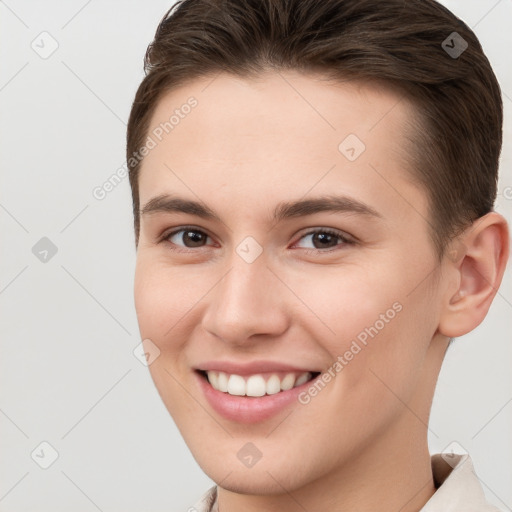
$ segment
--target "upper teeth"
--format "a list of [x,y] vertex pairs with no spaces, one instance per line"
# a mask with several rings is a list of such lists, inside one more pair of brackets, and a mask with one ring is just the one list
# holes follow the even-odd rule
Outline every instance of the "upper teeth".
[[288,373],[281,378],[276,374],[271,374],[266,381],[264,376],[260,374],[253,375],[246,377],[234,374],[227,374],[223,372],[213,371],[207,371],[207,376],[210,383],[214,389],[233,395],[242,396],[260,397],[266,394],[270,395],[299,386],[310,380],[312,376],[312,372],[304,372],[300,374]]

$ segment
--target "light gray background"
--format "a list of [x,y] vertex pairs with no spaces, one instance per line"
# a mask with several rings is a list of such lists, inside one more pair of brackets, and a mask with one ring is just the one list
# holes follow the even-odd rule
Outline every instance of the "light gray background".
[[[159,21],[173,1],[36,1],[0,0],[0,157],[1,161],[0,214],[2,249],[0,281],[1,333],[0,386],[0,512],[41,511],[185,511],[212,484],[195,463],[155,390],[147,370],[132,353],[140,341],[132,294],[135,255],[129,185],[127,178],[100,202],[91,193],[121,167],[124,161],[125,127],[134,93],[142,77],[142,58]],[[441,372],[431,417],[430,450],[437,453],[455,440],[470,453],[489,500],[505,511],[512,508],[512,406],[511,345],[512,285],[510,270],[483,325],[451,346]],[[497,210],[511,219],[512,177],[512,74],[508,54],[512,46],[512,0],[442,1],[477,32],[503,88],[506,124]],[[31,248],[44,236],[56,244],[58,251],[46,264],[35,257]],[[45,60],[30,45],[51,49],[52,39],[40,34],[46,30],[60,46]],[[45,440],[58,451],[58,459],[47,469],[40,468],[31,455],[40,463],[49,462],[50,449],[38,446]]]

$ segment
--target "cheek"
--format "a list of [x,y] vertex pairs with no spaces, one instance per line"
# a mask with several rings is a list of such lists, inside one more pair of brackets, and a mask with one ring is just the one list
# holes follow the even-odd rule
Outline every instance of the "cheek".
[[334,359],[349,349],[352,341],[358,340],[362,345],[377,336],[382,337],[389,328],[401,315],[403,297],[396,281],[389,276],[389,270],[379,273],[377,267],[370,277],[362,268],[323,269],[303,279],[294,289],[298,297],[303,297],[310,311],[309,331],[316,327],[316,339],[324,339],[323,344]]
[[160,264],[156,261],[140,257],[137,261],[134,286],[134,300],[141,336],[153,339],[159,345],[161,350],[165,347],[160,346],[164,340],[172,335],[172,331],[187,314],[194,308],[206,291],[208,284],[204,279],[194,278],[190,271],[173,268]]
[[183,332],[186,322],[182,321],[201,295],[192,290],[188,278],[184,278],[185,273],[158,263],[154,258],[147,258],[142,255],[137,258],[134,283],[134,301],[140,333],[142,339],[149,339],[160,349],[160,355],[148,367],[151,377],[160,396],[172,416],[189,413],[190,405],[180,377],[176,373],[176,367],[182,356],[184,343],[187,338],[187,333]]
[[325,271],[307,279],[302,286],[295,288],[299,297],[307,297],[305,301],[314,315],[309,315],[301,320],[303,326],[324,348],[331,360],[331,373],[337,375],[329,386],[348,396],[367,401],[377,406],[380,401],[396,400],[387,386],[405,398],[417,384],[416,379],[435,327],[432,306],[424,289],[411,293],[414,287],[415,278],[412,274],[408,276],[398,269],[375,267],[370,275],[355,268],[337,273],[331,272],[328,278]]

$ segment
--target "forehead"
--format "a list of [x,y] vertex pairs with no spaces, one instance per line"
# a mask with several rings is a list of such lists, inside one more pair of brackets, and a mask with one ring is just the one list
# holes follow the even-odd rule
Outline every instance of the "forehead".
[[[154,146],[143,160],[139,182],[141,204],[158,193],[180,190],[191,194],[212,196],[213,191],[233,190],[247,198],[256,197],[261,201],[276,199],[286,190],[290,196],[301,196],[314,188],[323,193],[342,184],[345,193],[361,194],[361,187],[368,189],[383,187],[386,179],[392,182],[402,181],[399,187],[410,187],[409,193],[419,193],[407,183],[410,177],[404,157],[406,153],[405,134],[409,129],[408,122],[414,114],[414,109],[399,93],[378,85],[353,81],[341,82],[328,82],[319,75],[309,75],[289,71],[264,73],[256,78],[246,79],[226,74],[200,78],[167,93],[159,102],[151,119],[148,134]],[[396,191],[388,190],[388,201],[396,201]]]

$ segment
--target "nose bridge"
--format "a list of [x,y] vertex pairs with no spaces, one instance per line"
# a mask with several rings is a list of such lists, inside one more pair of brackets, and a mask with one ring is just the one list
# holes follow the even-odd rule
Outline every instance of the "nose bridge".
[[[267,260],[263,253],[253,260],[245,258],[244,253],[240,255],[237,251],[233,251],[229,263],[229,269],[211,293],[207,308],[203,317],[203,328],[227,342],[238,344],[242,344],[255,334],[278,335],[286,329],[286,317],[280,289],[278,291],[279,281],[267,267]],[[241,243],[242,249],[248,249]]]

